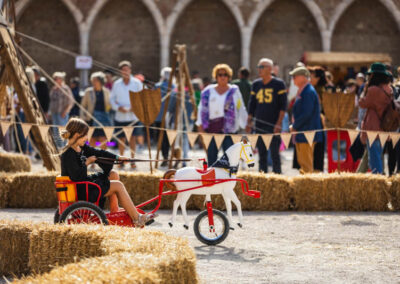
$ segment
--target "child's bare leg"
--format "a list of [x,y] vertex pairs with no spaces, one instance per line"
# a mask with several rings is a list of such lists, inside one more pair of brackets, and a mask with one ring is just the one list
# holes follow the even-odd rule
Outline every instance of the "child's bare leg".
[[133,220],[137,221],[139,217],[139,214],[130,197],[126,190],[125,186],[119,181],[114,180],[110,180],[110,188],[106,195],[104,196],[108,197],[114,194],[116,194],[122,206],[126,211],[131,218]]
[[[110,211],[111,213],[118,212],[119,210],[118,199],[116,194],[115,193],[109,196],[110,207]],[[119,180],[119,175],[116,171],[112,170],[110,173],[109,178],[109,180]]]

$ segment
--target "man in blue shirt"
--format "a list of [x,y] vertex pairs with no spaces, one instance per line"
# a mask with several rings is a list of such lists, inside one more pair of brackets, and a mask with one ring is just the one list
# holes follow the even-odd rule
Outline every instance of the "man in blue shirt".
[[[284,117],[287,106],[287,92],[285,84],[281,79],[272,76],[273,61],[264,57],[259,62],[257,67],[260,78],[253,82],[248,107],[248,124],[245,130],[249,133],[253,132],[259,134],[264,134],[281,133],[282,121]],[[274,136],[271,143],[270,148],[273,167],[273,172],[281,174],[281,164],[279,150],[281,141],[280,136]],[[268,172],[268,167],[267,160],[268,152],[260,136],[257,142],[257,147],[259,151],[259,170],[263,172]]]

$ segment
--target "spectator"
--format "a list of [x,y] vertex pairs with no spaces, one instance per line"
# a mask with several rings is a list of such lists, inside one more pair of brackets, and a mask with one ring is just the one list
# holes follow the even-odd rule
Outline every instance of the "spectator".
[[104,69],[105,79],[104,87],[111,91],[113,86],[114,78],[113,79],[114,74],[110,69],[106,69],[105,71]]
[[[90,139],[90,146],[96,147],[96,142],[100,142],[103,150],[107,149],[107,139],[103,129],[101,128],[104,126],[111,126],[111,121],[109,116],[109,112],[111,108],[110,101],[110,91],[104,86],[105,80],[105,74],[102,72],[95,72],[90,76],[92,87],[86,88],[82,102],[82,107],[88,112],[80,111],[80,117],[84,120],[90,125],[96,127],[100,127],[94,130],[91,138]],[[101,125],[97,123],[98,120],[101,124]],[[93,116],[95,119],[94,121]]]
[[[318,95],[314,88],[310,83],[310,72],[304,67],[298,67],[291,71],[290,74],[293,78],[294,82],[299,89],[293,108],[293,118],[294,122],[291,128],[291,132],[316,130],[321,129],[320,106],[318,99]],[[316,142],[322,142],[322,132],[316,132],[312,146],[307,141],[304,134],[295,134],[295,144],[297,156],[297,160],[300,166],[300,173],[306,173],[313,172],[314,167],[313,164],[313,150]]]
[[251,90],[251,83],[249,80],[250,73],[248,69],[244,67],[241,67],[239,70],[239,78],[231,82],[234,84],[238,86],[243,97],[244,103],[246,107],[247,107],[250,96]]
[[[229,84],[229,81],[232,77],[232,69],[226,64],[218,64],[213,68],[212,75],[217,82],[217,84],[213,84],[204,89],[201,95],[201,99],[198,110],[198,115],[196,123],[199,132],[217,133],[226,134],[233,134],[238,132],[240,128],[245,128],[247,117],[247,112],[244,105],[242,96],[238,87],[234,85]],[[214,137],[208,147],[208,164],[211,165],[217,160],[218,150]],[[223,151],[226,151],[233,143],[231,136],[226,136],[222,144]]]
[[40,69],[38,67],[34,66],[32,69],[34,73],[35,84],[36,92],[39,102],[44,113],[47,113],[49,109],[49,105],[50,99],[49,94],[49,90],[48,86],[44,77],[41,77]]
[[[162,120],[165,103],[164,99],[169,91],[168,88],[169,80],[171,75],[172,69],[169,67],[164,67],[161,71],[160,78],[160,82],[156,83],[156,88],[160,88],[161,92],[161,96],[162,100],[161,109],[154,123],[155,127],[161,127]],[[164,160],[167,160],[168,158],[169,145],[168,140],[166,133],[164,133],[161,148],[161,152]],[[164,167],[168,165],[168,161],[163,161],[160,166]],[[161,130],[157,130],[157,135],[155,136],[159,137]],[[170,87],[174,90],[175,86],[173,83]],[[171,106],[172,102],[170,99],[169,106],[170,104]]]
[[[258,73],[260,78],[253,82],[252,87],[251,95],[248,106],[249,113],[248,122],[246,129],[247,133],[254,132],[260,134],[264,134],[281,133],[282,128],[282,124],[287,106],[287,92],[285,84],[281,79],[272,76],[273,61],[271,59],[263,58],[258,62]],[[281,141],[280,136],[274,136],[271,143],[270,148],[273,167],[273,172],[281,174],[281,164],[279,152]],[[260,136],[257,142],[257,147],[259,151],[259,170],[263,172],[268,172],[268,166],[267,162],[268,152],[264,143]]]
[[192,74],[192,78],[191,82],[193,86],[195,93],[195,97],[196,107],[199,104],[201,96],[201,90],[204,88],[203,81],[200,77],[198,71],[193,71]]
[[[362,97],[359,99],[359,106],[366,109],[366,113],[362,123],[361,129],[365,131],[382,131],[380,123],[384,111],[391,102],[391,99],[393,95],[390,85],[391,80],[390,78],[391,74],[387,71],[385,66],[381,63],[374,63],[368,72],[371,76],[370,80]],[[375,141],[367,141],[367,136],[366,132],[361,132],[361,141],[367,144],[367,148],[369,161],[369,166],[372,172],[382,174],[383,172],[382,151],[383,145],[381,145],[379,139],[375,139]]]
[[272,73],[271,73],[273,77],[279,77],[279,73],[280,69],[279,64],[276,62],[273,63]]
[[334,93],[336,92],[336,88],[334,82],[333,83],[334,78],[331,72],[329,71],[325,71],[325,75],[327,83],[326,83],[325,87],[326,91],[330,93]]
[[[78,77],[74,77],[70,79],[70,87],[74,98],[77,103],[79,104],[81,103],[80,88],[80,80]],[[79,116],[80,110],[77,104],[74,104],[74,105],[69,114],[70,117],[77,117]]]
[[[143,144],[144,141],[142,125],[136,115],[132,112],[131,107],[129,91],[138,92],[143,89],[142,83],[131,75],[131,63],[128,61],[123,61],[119,63],[119,67],[122,78],[115,81],[112,90],[110,100],[112,108],[116,111],[114,123],[115,126],[123,127],[130,126],[136,126],[132,134],[133,137],[126,137],[122,129],[117,127],[116,131],[120,133],[116,136],[122,141],[118,145],[120,155],[123,156],[125,148],[126,139],[129,139],[132,159],[136,150],[136,137],[139,144]],[[135,168],[137,167],[133,162],[130,167]],[[123,167],[122,163],[119,167]]]
[[[50,103],[49,108],[53,125],[65,126],[69,119],[69,113],[74,105],[73,96],[71,90],[65,83],[66,72],[54,72],[53,77],[55,84],[50,92]],[[58,147],[63,147],[63,141],[62,141],[57,127],[53,127],[52,131],[53,131],[54,138]]]
[[211,85],[211,81],[209,77],[203,77],[202,82],[203,80],[203,91],[210,83]]

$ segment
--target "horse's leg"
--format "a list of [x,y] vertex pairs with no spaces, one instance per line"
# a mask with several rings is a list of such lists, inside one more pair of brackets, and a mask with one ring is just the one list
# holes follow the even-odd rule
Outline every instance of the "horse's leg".
[[234,230],[233,225],[232,208],[231,200],[227,194],[223,193],[222,192],[222,196],[224,200],[226,207],[227,214],[231,230]]
[[177,196],[178,197],[174,200],[173,207],[172,215],[169,223],[168,223],[170,227],[172,227],[175,221],[177,213],[178,207],[180,203],[179,200],[181,199],[181,195],[184,193],[178,193]]
[[192,194],[185,194],[182,198],[180,204],[182,212],[184,219],[185,225],[184,223],[184,228],[188,230],[189,228],[189,221],[187,215],[186,208],[186,204],[191,195]]
[[231,195],[232,201],[235,205],[237,209],[239,218],[239,222],[238,225],[241,229],[242,228],[243,218],[241,206],[241,203],[236,194],[232,188],[232,193]]

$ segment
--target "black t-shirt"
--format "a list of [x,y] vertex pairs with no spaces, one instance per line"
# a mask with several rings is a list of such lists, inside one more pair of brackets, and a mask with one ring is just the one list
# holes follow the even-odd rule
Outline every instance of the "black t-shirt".
[[287,90],[284,82],[280,79],[276,78],[272,78],[265,86],[262,79],[258,79],[253,82],[251,94],[248,107],[249,113],[251,115],[256,119],[256,133],[269,133],[273,132],[274,126],[278,120],[280,111],[286,111],[287,107]]

